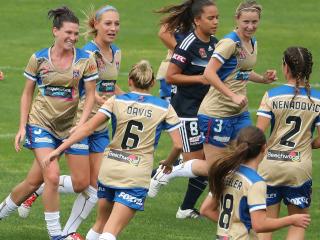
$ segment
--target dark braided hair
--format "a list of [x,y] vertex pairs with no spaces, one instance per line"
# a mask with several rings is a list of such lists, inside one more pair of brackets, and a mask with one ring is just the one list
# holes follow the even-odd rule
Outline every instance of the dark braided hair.
[[59,30],[62,26],[64,22],[68,22],[75,23],[79,25],[79,20],[75,15],[68,7],[64,6],[58,8],[49,10],[48,14],[48,18],[51,19],[53,19],[53,27],[55,27]]
[[209,184],[210,190],[215,198],[219,200],[222,195],[225,188],[225,180],[227,176],[234,174],[235,171],[239,169],[240,165],[248,162],[259,155],[262,151],[263,147],[266,143],[266,139],[264,134],[258,127],[250,126],[245,128],[241,129],[236,140],[233,144],[228,146],[225,151],[217,161],[212,164],[209,170],[208,177],[209,175]]
[[182,4],[174,5],[167,6],[155,11],[156,13],[169,14],[162,18],[160,22],[161,25],[166,25],[169,32],[178,31],[182,33],[186,33],[193,29],[194,25],[194,19],[202,14],[204,6],[215,6],[215,3],[211,0],[185,0]]
[[290,47],[285,50],[283,59],[283,63],[287,65],[290,70],[292,77],[296,79],[295,94],[292,99],[292,102],[298,93],[299,95],[299,87],[301,82],[303,82],[309,98],[311,102],[312,100],[310,96],[310,84],[309,79],[312,72],[313,61],[312,60],[312,55],[310,51],[306,48],[302,47]]

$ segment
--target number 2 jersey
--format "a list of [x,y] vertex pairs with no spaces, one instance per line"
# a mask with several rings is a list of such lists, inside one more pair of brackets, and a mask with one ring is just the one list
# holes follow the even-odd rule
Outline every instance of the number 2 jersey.
[[293,100],[296,88],[292,85],[282,85],[282,86],[274,88],[265,93],[258,111],[257,115],[270,118],[271,122],[271,134],[268,141],[268,146],[266,155],[259,167],[259,172],[269,185],[274,186],[278,185],[291,186],[298,186],[311,179],[312,169],[312,135],[315,127],[320,125],[320,120],[319,116],[320,110],[320,92],[311,88],[310,99],[309,99],[305,88],[301,86],[299,92]]
[[252,229],[250,213],[254,211],[266,209],[266,184],[262,177],[258,175],[258,174],[255,170],[243,165],[241,165],[239,169],[233,174],[227,177],[225,181],[225,189],[220,201],[220,213],[217,225],[217,240],[247,240],[258,239],[256,234]]
[[105,185],[120,188],[135,188],[137,187],[148,188],[153,164],[154,152],[159,140],[160,136],[162,130],[171,131],[181,126],[180,122],[172,106],[166,101],[154,96],[147,94],[143,94],[135,92],[131,92],[122,95],[114,96],[106,101],[106,102],[98,111],[103,113],[111,120],[113,132],[112,133],[112,140],[108,147],[105,151],[98,178],[101,183]]
[[69,130],[73,123],[77,109],[80,96],[83,92],[84,82],[95,80],[98,78],[97,66],[95,60],[89,54],[82,50],[75,48],[74,51],[74,58],[70,67],[65,70],[59,70],[52,64],[50,54],[51,48],[47,48],[37,52],[32,55],[26,68],[24,74],[26,78],[36,82],[39,91],[33,102],[29,115],[28,124],[44,128],[57,137],[61,139],[66,138],[69,134]]

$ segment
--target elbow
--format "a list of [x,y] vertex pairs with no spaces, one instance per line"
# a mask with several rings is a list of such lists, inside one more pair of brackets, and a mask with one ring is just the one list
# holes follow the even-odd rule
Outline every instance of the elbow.
[[165,79],[166,83],[169,84],[174,84],[174,81],[171,75],[167,75]]
[[252,222],[252,229],[257,233],[261,233],[266,232],[266,230],[264,226],[262,224],[258,223]]

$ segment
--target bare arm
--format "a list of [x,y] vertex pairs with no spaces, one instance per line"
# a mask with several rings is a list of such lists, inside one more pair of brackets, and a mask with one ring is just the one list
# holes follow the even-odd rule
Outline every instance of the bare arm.
[[86,95],[83,110],[82,114],[78,123],[78,126],[82,125],[83,123],[87,121],[88,117],[89,117],[95,102],[95,81],[86,81],[85,84],[85,93]]
[[265,117],[261,116],[258,116],[256,126],[258,128],[264,132],[266,131],[270,124],[270,118]]
[[63,142],[58,148],[53,151],[46,157],[41,161],[41,164],[43,168],[47,166],[52,161],[58,158],[60,154],[68,148],[73,144],[78,142],[84,138],[92,134],[97,127],[99,126],[108,119],[106,115],[100,112],[98,112],[90,119],[82,125],[79,125],[79,127],[75,129],[75,131],[65,140]]
[[20,105],[20,119],[19,128],[18,132],[15,137],[15,147],[16,151],[20,151],[21,149],[19,144],[22,142],[25,136],[25,128],[27,123],[32,101],[36,82],[29,79],[27,79],[25,85],[21,98]]
[[170,63],[168,68],[166,78],[166,82],[170,84],[181,85],[195,84],[198,83],[204,84],[208,84],[203,75],[188,75],[182,74],[182,69],[175,64],[174,63]]
[[264,83],[266,84],[271,83],[277,80],[276,71],[277,70],[268,70],[262,75],[261,75],[253,71],[250,73],[249,80],[258,83]]
[[267,232],[271,232],[281,228],[286,227],[292,225],[297,227],[306,228],[307,228],[310,223],[311,219],[309,214],[295,214],[280,218],[270,218],[266,216],[266,211],[264,210],[258,210],[250,213],[252,225],[253,230],[258,233]]
[[201,215],[206,217],[212,221],[217,222],[219,218],[219,213],[218,202],[214,197],[213,199],[212,195],[208,195],[201,205],[200,209],[200,213]]
[[220,92],[224,95],[228,97],[235,103],[241,106],[242,106],[246,105],[248,100],[246,96],[238,95],[233,92],[224,84],[220,78],[217,73],[220,68],[221,68],[222,64],[219,60],[215,58],[211,58],[204,72],[204,76],[211,85]]
[[318,133],[316,138],[312,141],[312,148],[315,149],[320,148],[320,126],[318,126],[317,129],[317,133]]
[[176,46],[177,43],[173,33],[167,30],[167,29],[166,25],[162,25],[160,28],[159,33],[158,31],[158,36],[162,42],[166,47],[172,51],[173,51]]

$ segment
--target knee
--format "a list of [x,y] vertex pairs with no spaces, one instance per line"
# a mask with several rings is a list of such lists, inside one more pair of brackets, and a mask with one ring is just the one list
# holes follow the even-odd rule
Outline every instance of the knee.
[[90,179],[87,177],[82,177],[78,178],[72,178],[72,182],[73,188],[76,193],[80,193],[84,191],[86,189],[87,189],[90,183]]
[[46,174],[45,173],[44,180],[46,185],[49,185],[53,187],[58,188],[59,184],[59,180],[60,176],[59,172],[50,172]]

